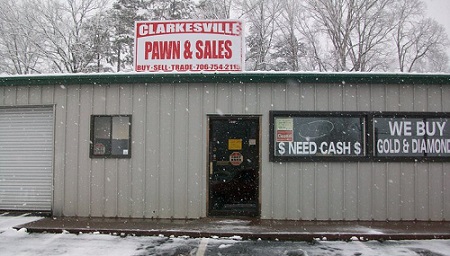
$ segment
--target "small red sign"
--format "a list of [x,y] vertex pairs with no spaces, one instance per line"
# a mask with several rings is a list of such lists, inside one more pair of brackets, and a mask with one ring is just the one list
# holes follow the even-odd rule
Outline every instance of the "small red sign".
[[291,130],[277,130],[276,139],[277,142],[292,142],[293,140],[293,131]]
[[235,152],[231,153],[229,158],[230,164],[234,166],[238,166],[242,164],[243,160],[243,155],[239,152]]

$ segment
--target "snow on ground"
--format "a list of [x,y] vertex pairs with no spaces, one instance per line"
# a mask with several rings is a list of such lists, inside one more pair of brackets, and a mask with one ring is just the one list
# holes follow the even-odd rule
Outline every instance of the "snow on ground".
[[432,256],[450,256],[450,240],[388,241],[383,242],[373,241],[353,241],[349,242],[341,241],[328,241],[318,240],[314,243],[300,242],[270,241],[255,240],[249,241],[238,239],[238,237],[222,238],[215,237],[209,238],[169,237],[158,236],[146,237],[136,237],[132,236],[122,237],[118,235],[104,235],[95,233],[85,234],[70,234],[66,232],[55,234],[27,233],[24,229],[17,231],[11,227],[37,220],[41,218],[26,215],[14,216],[7,214],[0,214],[0,255],[48,256],[55,255],[92,255],[99,256],[104,255],[113,256],[118,255],[122,256],[133,255],[196,255],[200,256],[207,255],[294,255],[298,256],[325,255],[343,256],[347,255],[356,256],[388,255],[411,256],[415,255]]

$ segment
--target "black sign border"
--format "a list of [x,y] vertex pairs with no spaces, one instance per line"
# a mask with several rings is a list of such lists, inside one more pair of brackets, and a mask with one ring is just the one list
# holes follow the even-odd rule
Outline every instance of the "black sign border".
[[[369,112],[325,111],[285,111],[271,110],[269,113],[270,130],[269,137],[269,158],[270,162],[450,162],[450,157],[442,156],[409,157],[401,156],[376,156],[375,153],[376,138],[374,128],[374,118],[450,118],[450,112],[384,112],[380,111],[376,112],[373,111]],[[275,143],[274,128],[274,121],[275,117],[359,117],[363,119],[365,124],[363,138],[365,155],[357,156],[274,156]]]
[[[277,111],[273,110],[269,112],[270,117],[269,152],[270,150],[269,157],[270,162],[346,162],[369,161],[370,159],[368,153],[368,144],[367,140],[368,136],[368,124],[367,113],[363,112],[353,112],[321,111]],[[363,147],[363,154],[358,156],[274,156],[275,142],[275,138],[274,133],[275,125],[274,123],[275,117],[356,117],[360,118],[364,120],[364,129],[362,137]]]
[[443,156],[424,156],[426,157],[413,156],[409,157],[405,156],[375,156],[376,146],[376,136],[374,128],[374,118],[450,118],[450,112],[372,112],[368,114],[368,124],[369,128],[368,133],[373,135],[372,138],[368,140],[369,144],[368,147],[369,151],[368,153],[372,159],[376,162],[450,162],[450,156],[447,157]]

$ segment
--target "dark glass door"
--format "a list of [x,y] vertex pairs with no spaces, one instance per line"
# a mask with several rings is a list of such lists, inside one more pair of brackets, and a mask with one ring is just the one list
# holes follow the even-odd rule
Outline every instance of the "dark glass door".
[[259,117],[248,117],[224,116],[216,117],[211,116],[209,126],[210,130],[209,139],[209,216],[259,216]]

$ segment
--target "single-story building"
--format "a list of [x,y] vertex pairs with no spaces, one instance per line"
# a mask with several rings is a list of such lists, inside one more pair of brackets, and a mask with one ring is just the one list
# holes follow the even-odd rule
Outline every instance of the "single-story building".
[[444,221],[450,218],[450,74],[350,73],[307,73],[245,72],[241,73],[155,73],[5,76],[0,77],[0,210],[44,211],[56,216],[158,218],[200,218],[210,216],[250,216],[263,219],[314,220],[405,220]]

